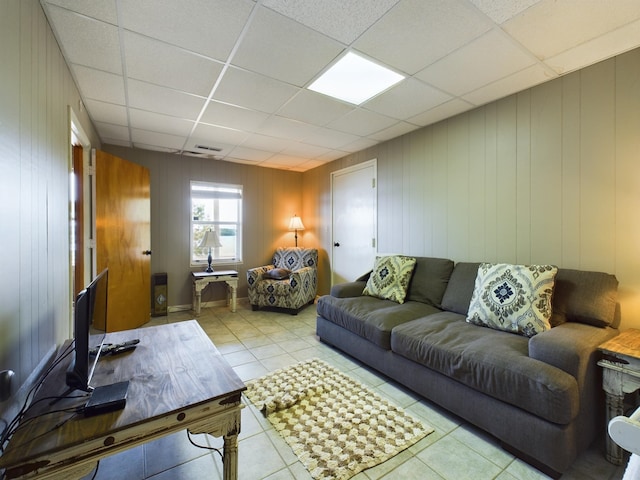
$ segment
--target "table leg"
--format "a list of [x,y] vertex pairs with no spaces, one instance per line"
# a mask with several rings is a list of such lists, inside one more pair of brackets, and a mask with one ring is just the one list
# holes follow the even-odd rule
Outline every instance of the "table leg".
[[231,296],[231,312],[236,312],[237,298],[237,292],[236,294],[237,286],[237,280],[233,281],[228,281],[226,282],[228,286]]
[[199,286],[198,282],[194,282],[193,301],[193,311],[194,309],[196,315],[200,315],[201,305],[201,295],[202,287]]
[[[609,392],[605,393],[606,403],[606,420],[605,425],[608,425],[611,420],[615,417],[623,414],[624,394],[620,395],[616,395]],[[607,432],[605,436],[606,457],[609,462],[616,465],[623,465],[624,456],[623,449],[613,441]]]
[[223,458],[223,480],[236,480],[238,473],[238,434],[232,434],[228,435],[224,435]]

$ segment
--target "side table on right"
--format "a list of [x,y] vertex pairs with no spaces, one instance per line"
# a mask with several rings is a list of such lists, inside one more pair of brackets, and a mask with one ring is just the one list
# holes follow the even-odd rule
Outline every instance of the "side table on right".
[[[603,368],[603,386],[606,396],[606,421],[605,428],[614,417],[624,414],[624,402],[625,394],[632,393],[640,389],[640,329],[627,329],[617,336],[600,345],[598,349],[603,353],[603,357],[597,364]],[[605,437],[606,447],[606,457],[608,461],[616,465],[623,465],[623,449],[614,442],[607,433]]]

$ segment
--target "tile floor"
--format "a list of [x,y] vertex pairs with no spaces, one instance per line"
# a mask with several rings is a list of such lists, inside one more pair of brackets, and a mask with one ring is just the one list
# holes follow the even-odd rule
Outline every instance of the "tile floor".
[[[434,428],[435,432],[387,462],[358,474],[353,480],[385,479],[458,480],[468,479],[535,480],[549,478],[503,450],[491,438],[442,409],[418,397],[347,356],[319,342],[315,334],[315,306],[309,306],[296,316],[266,311],[253,312],[247,303],[240,300],[236,314],[223,307],[204,308],[197,320],[243,381],[258,377],[276,369],[313,357],[321,358],[364,383]],[[101,460],[95,480],[151,479],[155,480],[222,479],[221,457],[214,451],[193,446],[185,431]],[[242,416],[242,431],[239,438],[239,480],[268,480],[312,479],[290,449],[258,411],[247,400]],[[602,456],[604,442],[600,441],[581,456],[562,478],[576,480],[618,480],[623,478],[624,468],[611,465]],[[153,319],[150,325],[193,319],[192,312],[180,312]],[[195,435],[191,438],[196,444],[220,448],[223,440],[205,435]]]

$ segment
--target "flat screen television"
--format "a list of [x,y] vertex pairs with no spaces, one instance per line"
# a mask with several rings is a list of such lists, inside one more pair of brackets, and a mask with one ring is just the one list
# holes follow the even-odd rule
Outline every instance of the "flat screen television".
[[96,276],[85,289],[80,292],[76,297],[74,313],[74,334],[73,339],[74,345],[71,362],[66,373],[66,383],[70,390],[80,390],[88,392],[93,390],[90,384],[95,367],[99,358],[106,331],[107,305],[108,275],[108,269],[104,269],[101,273]]

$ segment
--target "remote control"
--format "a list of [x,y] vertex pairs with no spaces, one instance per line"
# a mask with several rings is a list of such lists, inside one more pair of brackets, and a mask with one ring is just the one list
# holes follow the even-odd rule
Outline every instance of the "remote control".
[[131,344],[127,345],[121,345],[110,351],[110,355],[115,355],[127,352],[128,351],[134,350],[136,348],[136,344]]

